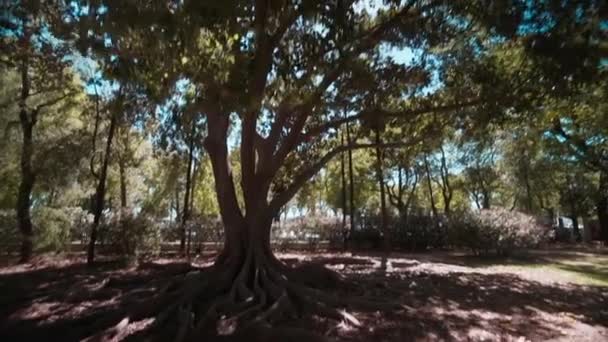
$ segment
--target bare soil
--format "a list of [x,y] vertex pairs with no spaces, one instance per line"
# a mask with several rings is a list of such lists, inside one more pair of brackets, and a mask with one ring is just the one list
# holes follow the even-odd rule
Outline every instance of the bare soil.
[[[319,262],[343,275],[349,286],[331,290],[336,297],[355,295],[400,304],[400,309],[389,311],[362,310],[347,312],[361,322],[360,326],[319,317],[303,317],[280,322],[281,326],[297,328],[326,336],[328,340],[345,341],[608,341],[608,282],[608,255],[600,250],[554,249],[529,253],[523,258],[490,260],[473,258],[457,253],[438,252],[419,254],[392,253],[386,270],[380,269],[380,256],[372,253],[283,253],[278,256],[288,264],[296,266],[308,262]],[[159,259],[145,262],[136,267],[125,268],[121,263],[110,260],[101,261],[96,268],[87,268],[83,256],[60,256],[39,258],[29,265],[0,267],[0,341],[78,341],[94,335],[107,327],[103,323],[106,317],[114,316],[129,308],[143,303],[175,277],[185,274],[194,267],[206,266],[211,262],[213,254],[195,259],[192,265],[176,259]],[[149,327],[153,318],[134,322],[125,322],[120,334],[104,339],[138,341],[138,333]],[[264,340],[286,340],[268,333]]]

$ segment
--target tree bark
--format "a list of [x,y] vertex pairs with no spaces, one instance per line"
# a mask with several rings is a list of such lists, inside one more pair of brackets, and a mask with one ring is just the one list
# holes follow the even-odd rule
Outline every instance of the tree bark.
[[112,142],[117,124],[119,112],[115,109],[111,116],[110,123],[104,156],[101,170],[100,171],[94,199],[94,220],[91,229],[90,240],[89,240],[87,256],[87,263],[89,266],[93,265],[95,257],[95,246],[97,238],[98,230],[104,208],[104,203],[106,191],[106,183],[107,173],[111,155]]
[[33,249],[33,232],[30,209],[31,205],[31,195],[35,181],[35,175],[32,169],[32,164],[33,142],[32,135],[33,125],[28,122],[21,120],[22,124],[23,137],[20,166],[21,174],[21,179],[19,187],[16,210],[17,214],[17,220],[22,239],[20,253],[20,262],[24,263],[29,261],[31,257]]
[[[198,170],[198,165],[200,165],[195,158],[193,164],[191,179],[191,184],[189,208],[189,215],[193,214],[194,206],[194,195],[196,187],[197,182]],[[192,240],[193,226],[189,225],[187,234],[186,256],[190,259]]]
[[186,174],[186,180],[183,210],[182,216],[182,220],[180,230],[180,254],[185,257],[186,249],[186,230],[187,222],[189,218],[190,196],[191,186],[192,170],[192,166],[194,158],[194,140],[195,124],[193,119],[192,125],[189,144],[187,169]]
[[600,239],[603,241],[604,245],[608,246],[608,173],[602,171],[600,174],[599,194],[597,203],[596,204],[596,211],[597,213],[600,232]]
[[451,186],[449,178],[450,174],[449,175],[449,170],[443,146],[442,145],[440,149],[441,155],[441,166],[440,170],[441,174],[441,184],[442,194],[444,202],[444,212],[446,216],[449,216],[451,212],[451,203],[453,195],[453,190]]
[[571,217],[572,221],[574,238],[576,242],[580,242],[582,238],[579,227],[578,222],[578,212],[576,204],[573,200],[570,204]]
[[119,160],[119,167],[120,189],[120,201],[121,209],[125,210],[128,206],[127,199],[127,188],[126,171],[126,167],[124,159],[121,157]]
[[486,210],[491,208],[491,192],[488,190],[484,188],[482,191],[482,198],[483,196],[482,205],[482,209],[486,209]]
[[[383,170],[383,152],[381,147],[376,147],[376,160],[377,176],[380,193],[381,219],[381,230],[383,234],[383,241],[384,255],[382,261],[382,267],[386,268],[387,259],[391,248],[390,233],[388,229],[388,220],[386,208],[385,189]],[[375,140],[376,144],[381,145],[381,140],[380,131],[377,127],[375,130]]]
[[[345,172],[345,158],[344,153],[340,153],[340,161],[341,183],[341,193],[342,215],[342,223],[343,245],[343,249],[346,250],[347,248],[347,243],[348,233],[346,227],[347,203],[346,177]],[[344,145],[344,134],[342,131],[340,134],[341,140],[341,144]]]
[[427,154],[425,152],[424,157],[424,163],[425,169],[427,176],[427,184],[429,195],[432,213],[437,225],[438,215],[438,211],[436,206],[432,188],[431,173],[428,160]]
[[[354,202],[355,198],[354,172],[352,153],[352,150],[348,149],[348,157],[349,179],[349,201],[350,201],[349,205],[350,227],[350,234],[352,235],[355,229],[356,210]],[[348,122],[346,125],[346,139],[349,146],[351,145],[350,125]]]
[[[30,209],[31,205],[31,195],[35,181],[35,175],[32,165],[33,143],[33,129],[36,123],[36,112],[29,112],[27,108],[27,101],[30,95],[29,59],[26,53],[22,60],[21,69],[21,93],[19,103],[19,116],[22,132],[22,142],[20,166],[21,175],[16,208],[17,220],[22,239],[20,253],[20,262],[25,263],[31,259],[33,248],[33,232]],[[29,35],[26,31],[24,38],[29,44]]]

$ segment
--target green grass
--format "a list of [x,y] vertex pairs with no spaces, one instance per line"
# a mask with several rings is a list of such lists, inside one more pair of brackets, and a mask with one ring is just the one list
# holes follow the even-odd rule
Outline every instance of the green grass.
[[601,286],[608,287],[608,255],[604,255],[591,252],[574,252],[570,253],[544,251],[541,253],[533,253],[522,258],[512,258],[500,260],[486,260],[485,263],[479,262],[473,267],[498,268],[502,271],[518,273],[527,273],[535,276],[539,278],[571,283],[579,285]]

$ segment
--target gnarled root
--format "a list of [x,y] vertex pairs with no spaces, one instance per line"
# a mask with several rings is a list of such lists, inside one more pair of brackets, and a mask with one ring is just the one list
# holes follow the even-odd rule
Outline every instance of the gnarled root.
[[[118,330],[124,330],[125,319],[131,322],[154,316],[154,324],[143,333],[148,339],[181,341],[194,341],[210,335],[229,335],[255,329],[261,325],[275,323],[280,320],[298,315],[309,314],[321,316],[342,321],[354,326],[360,326],[359,321],[343,309],[351,307],[391,309],[396,307],[385,304],[374,303],[358,299],[344,300],[337,299],[327,294],[312,283],[301,280],[306,278],[306,267],[300,269],[297,273],[282,264],[272,256],[249,251],[242,262],[235,262],[227,259],[222,263],[200,272],[191,272],[163,289],[156,297],[145,305],[133,311],[116,326],[110,329],[114,333]],[[339,276],[330,274],[332,271],[326,269],[322,273],[334,283]],[[95,340],[104,341],[105,334]]]

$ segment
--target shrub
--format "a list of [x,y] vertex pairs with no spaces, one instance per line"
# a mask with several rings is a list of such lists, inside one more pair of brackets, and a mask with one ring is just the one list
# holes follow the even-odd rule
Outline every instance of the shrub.
[[135,258],[142,252],[155,255],[160,252],[161,240],[161,231],[160,226],[156,224],[145,215],[137,215],[129,210],[125,210],[119,215],[113,215],[100,227],[100,231],[103,229],[106,242],[114,247],[114,251],[123,256],[129,258]]
[[507,255],[518,249],[535,247],[548,239],[550,230],[538,223],[535,217],[516,211],[510,211],[500,208],[472,212],[466,212],[453,215],[449,227],[449,238],[451,243],[456,246],[468,248],[476,255],[487,255],[493,252],[499,255]]
[[[412,213],[406,217],[395,217],[389,216],[388,221],[388,230],[392,247],[403,250],[416,251],[422,251],[432,248],[439,248],[444,246],[446,241],[446,223],[444,219],[436,219],[429,215]],[[351,238],[355,247],[376,248],[381,248],[383,236],[381,229],[381,217],[376,213],[368,213],[360,218],[361,228],[356,230]]]
[[395,219],[395,223],[391,227],[391,237],[393,246],[401,249],[417,251],[423,251],[432,248],[439,248],[445,246],[446,234],[446,222],[442,219],[436,219],[429,215],[409,215],[407,218]]
[[5,253],[14,253],[19,251],[20,241],[20,236],[17,227],[17,222],[14,210],[0,210],[0,244]]
[[370,227],[366,227],[361,229],[355,229],[349,237],[349,244],[352,248],[359,249],[378,249],[382,247],[383,239],[382,234],[379,229],[374,228]]
[[271,239],[276,246],[281,250],[285,250],[291,245],[295,243],[305,242],[308,249],[317,249],[320,241],[329,241],[331,247],[341,246],[342,242],[341,219],[336,217],[316,216],[308,216],[299,218],[289,219],[280,223],[275,223],[272,228],[272,234]]
[[59,208],[41,207],[34,210],[32,217],[34,228],[34,246],[36,251],[43,252],[60,252],[67,251],[73,237],[73,232],[77,230],[80,225],[81,218],[87,213],[79,207],[65,207]]

